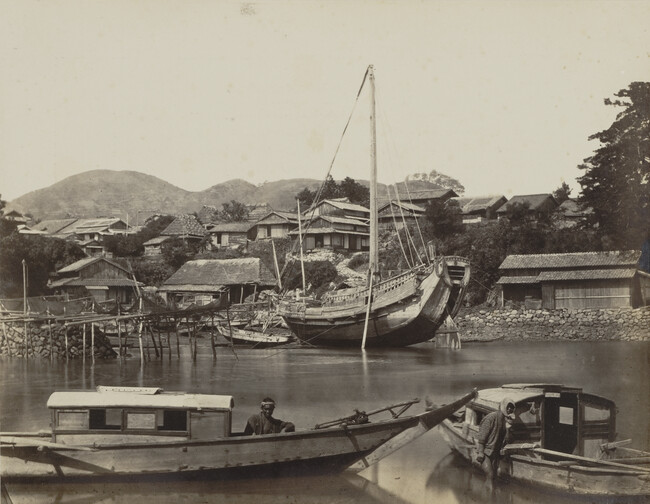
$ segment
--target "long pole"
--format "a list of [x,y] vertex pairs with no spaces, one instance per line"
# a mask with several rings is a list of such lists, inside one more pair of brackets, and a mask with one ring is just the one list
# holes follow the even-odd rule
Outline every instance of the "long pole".
[[306,293],[305,272],[304,268],[303,251],[303,245],[302,230],[301,221],[300,200],[297,198],[298,221],[299,227],[299,233],[300,255],[300,261],[301,265],[302,279],[303,293]]
[[370,283],[368,291],[368,300],[364,325],[364,329],[362,341],[362,350],[365,350],[367,335],[370,311],[371,307],[372,295],[372,290],[374,278],[374,274],[370,273]]
[[273,239],[271,239],[272,248],[274,260],[275,267],[277,276],[278,286],[281,291],[282,288],[281,276],[279,268],[277,257]]
[[370,240],[369,267],[371,276],[376,276],[379,270],[378,247],[378,226],[377,203],[377,157],[376,134],[376,117],[375,94],[374,66],[370,65],[368,69],[368,76],[370,84],[371,103],[370,118],[370,134],[371,138],[370,153],[371,162],[370,181]]
[[27,265],[25,259],[22,260],[23,280],[23,298],[24,304],[23,308],[24,322],[24,355],[26,359],[28,356],[28,331],[27,318],[28,314],[27,295]]

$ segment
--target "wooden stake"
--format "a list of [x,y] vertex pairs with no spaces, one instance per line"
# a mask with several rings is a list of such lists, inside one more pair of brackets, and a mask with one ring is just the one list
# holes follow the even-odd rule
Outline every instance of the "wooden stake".
[[95,325],[93,322],[91,325],[91,348],[92,360],[94,364],[95,358]]
[[5,322],[3,320],[2,325],[2,327],[4,339],[6,350],[7,356],[11,356],[10,346],[9,345],[8,336],[6,330]]
[[122,348],[121,327],[121,324],[120,319],[116,318],[117,329],[118,337],[118,350],[120,358],[123,355]]
[[[66,326],[65,329],[65,347],[66,361],[70,360],[69,359],[69,355],[68,338],[68,326]],[[84,342],[85,344],[85,339]]]
[[140,354],[141,362],[144,362],[144,352],[142,338],[142,329],[143,323],[142,318],[139,323],[138,335],[139,343]]
[[180,339],[178,327],[179,327],[180,321],[178,322],[175,321],[174,324],[176,336],[176,337],[177,356],[180,360]]
[[211,339],[211,345],[213,357],[213,360],[216,360],[217,357],[215,344],[214,325],[214,314],[212,314],[211,317],[211,325],[210,329]]
[[48,319],[49,337],[50,356],[50,360],[54,359],[53,358],[53,343],[52,326],[51,319]]

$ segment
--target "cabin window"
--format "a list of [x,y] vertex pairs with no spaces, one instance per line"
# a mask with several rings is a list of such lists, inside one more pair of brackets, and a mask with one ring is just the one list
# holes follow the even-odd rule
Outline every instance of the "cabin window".
[[89,409],[89,429],[114,430],[121,430],[121,423],[122,409],[110,408],[108,409]]
[[567,425],[574,425],[574,417],[575,409],[568,407],[560,406],[559,411],[559,423]]
[[229,414],[225,412],[193,412],[191,414],[191,435],[192,439],[213,439],[219,437],[229,436],[231,427]]
[[126,429],[150,429],[155,430],[157,426],[156,416],[156,412],[128,412],[126,420]]
[[88,429],[88,411],[58,411],[57,418],[57,425],[60,430],[65,430]]
[[535,426],[541,426],[541,405],[532,401],[523,403],[517,405],[515,413],[516,420],[525,425],[530,427]]
[[604,407],[602,408],[598,407],[595,405],[585,405],[584,412],[584,421],[608,421],[610,417],[610,410]]
[[180,431],[187,432],[187,412],[184,410],[163,410],[158,416],[158,429],[168,431]]

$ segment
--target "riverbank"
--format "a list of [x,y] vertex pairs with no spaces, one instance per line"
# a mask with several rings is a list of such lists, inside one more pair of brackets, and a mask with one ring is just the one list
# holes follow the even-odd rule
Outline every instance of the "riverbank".
[[483,309],[461,310],[455,320],[462,341],[486,342],[493,341],[538,341],[542,340],[559,341],[569,340],[580,341],[650,341],[650,307],[634,309],[598,309],[594,310],[580,309],[573,310]]

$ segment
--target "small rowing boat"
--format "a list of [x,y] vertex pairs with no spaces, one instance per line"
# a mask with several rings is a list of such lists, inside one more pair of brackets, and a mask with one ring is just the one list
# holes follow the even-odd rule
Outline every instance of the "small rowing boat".
[[[470,393],[448,405],[412,416],[401,416],[417,399],[366,413],[358,412],[351,416],[320,424],[311,429],[276,434],[248,435],[232,429],[233,396],[224,395],[196,394],[165,391],[159,388],[99,386],[96,390],[53,392],[47,403],[51,416],[51,431],[40,433],[0,433],[0,478],[4,482],[36,481],[40,480],[115,479],[138,480],[150,477],[165,477],[225,479],[231,477],[269,477],[340,472],[348,468],[358,471],[378,461],[428,431],[470,400],[474,393]],[[391,418],[375,420],[379,413],[390,414]]]
[[289,331],[283,331],[279,333],[267,333],[250,329],[242,329],[234,327],[229,328],[222,326],[217,327],[217,332],[226,339],[234,344],[241,344],[251,346],[255,348],[267,348],[281,345],[289,343],[295,339]]
[[499,469],[499,477],[574,494],[594,496],[650,496],[650,452],[629,448],[630,440],[616,441],[616,407],[613,401],[599,396],[585,393],[579,388],[545,384],[513,384],[479,391],[477,397],[439,425],[440,432],[454,452],[476,465],[476,440],[481,420],[487,414],[498,409],[504,397],[515,401],[515,418],[510,430],[510,443],[503,448]]

